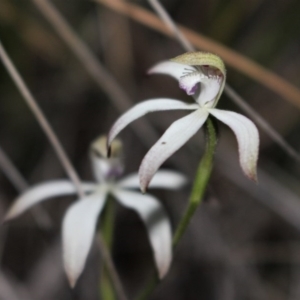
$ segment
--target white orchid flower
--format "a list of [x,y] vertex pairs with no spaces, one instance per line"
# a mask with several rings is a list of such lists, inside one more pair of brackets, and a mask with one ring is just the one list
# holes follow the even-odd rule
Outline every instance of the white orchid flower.
[[[169,268],[172,257],[172,239],[171,226],[165,210],[158,200],[153,195],[143,195],[131,189],[139,188],[139,181],[136,173],[130,175],[120,180],[115,180],[123,173],[123,166],[121,162],[120,155],[121,143],[116,139],[112,145],[112,155],[110,159],[104,158],[107,142],[105,137],[101,137],[92,144],[91,151],[91,156],[94,174],[98,183],[84,183],[83,188],[86,195],[84,198],[77,201],[68,209],[64,217],[62,229],[63,243],[63,256],[64,266],[71,286],[74,287],[78,278],[82,272],[90,249],[92,244],[99,216],[104,206],[108,195],[112,195],[119,203],[126,207],[135,211],[140,217],[145,224],[152,249],[154,253],[154,258],[159,277],[163,278]],[[50,181],[37,185],[31,188],[18,197],[6,215],[5,221],[9,220],[18,216],[34,205],[50,198],[76,194],[76,189],[72,182],[67,180],[57,180],[55,181]],[[164,188],[174,190],[183,186],[186,181],[184,176],[175,172],[165,170],[157,173],[150,186],[154,188]]]
[[223,61],[217,56],[211,53],[197,52],[191,52],[178,56],[171,60],[160,63],[154,66],[149,72],[150,74],[159,73],[170,75],[179,81],[179,86],[189,95],[193,96],[195,103],[190,104],[174,99],[165,98],[151,99],[138,104],[125,113],[115,122],[110,131],[108,137],[108,149],[116,136],[130,123],[149,112],[169,110],[190,110],[194,112],[174,122],[148,152],[141,163],[139,171],[140,185],[142,192],[145,192],[152,178],[162,163],[189,140],[202,126],[210,114],[230,127],[235,134],[238,142],[240,164],[243,171],[250,179],[256,181],[256,167],[258,156],[259,138],[258,131],[254,123],[244,116],[234,112],[217,109],[215,107],[224,89],[226,77],[226,71]]

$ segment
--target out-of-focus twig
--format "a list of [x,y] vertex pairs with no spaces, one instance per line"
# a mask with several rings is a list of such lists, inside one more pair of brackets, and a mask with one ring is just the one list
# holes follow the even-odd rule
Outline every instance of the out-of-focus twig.
[[0,58],[9,74],[29,107],[33,113],[50,142],[54,149],[62,165],[70,178],[74,183],[80,196],[80,197],[84,197],[84,193],[81,187],[79,178],[57,137],[43,113],[39,107],[36,101],[24,82],[19,73],[13,64],[7,53],[4,48],[0,41]]
[[[175,35],[186,51],[194,51],[194,47],[188,40],[189,34],[183,29],[185,28],[176,25],[162,6],[158,0],[149,0],[150,3],[156,11],[164,23],[152,14],[136,6],[117,0],[113,0],[109,3],[105,0],[93,0],[104,4],[119,12],[123,13],[136,20],[146,25],[163,32],[164,33],[170,35]],[[225,91],[229,97],[259,125],[262,130],[266,132],[271,139],[276,143],[290,156],[297,161],[300,162],[300,155],[282,138],[280,134],[273,129],[271,125],[267,122],[250,106],[246,102],[243,98],[239,95],[226,83]],[[223,59],[223,52],[219,51]],[[233,50],[231,55],[236,55]],[[199,41],[203,38],[199,35]],[[229,52],[232,50],[226,48]],[[211,43],[215,43],[212,40]],[[299,96],[300,98],[300,91]]]
[[81,187],[79,178],[70,161],[60,143],[57,137],[37,103],[21,77],[19,73],[13,64],[5,50],[0,41],[0,57],[6,69],[9,74],[34,115],[48,138],[56,153],[61,163],[65,169],[70,178],[74,183],[78,191],[78,194],[82,197],[85,195]]
[[279,180],[274,179],[274,173],[272,175],[258,167],[259,181],[259,185],[254,186],[253,183],[247,180],[240,175],[239,167],[236,162],[232,159],[232,155],[228,152],[231,150],[222,151],[222,156],[216,152],[216,167],[220,173],[230,181],[250,195],[260,203],[278,215],[289,224],[300,232],[300,209],[299,196],[294,192],[285,187]]
[[[29,187],[26,181],[18,170],[14,165],[6,154],[2,149],[0,146],[0,168],[1,170],[9,180],[11,183],[19,193],[23,192],[25,190]],[[42,228],[48,228],[51,226],[52,222],[49,216],[45,210],[38,206],[37,206],[32,209],[33,216],[38,225]],[[0,261],[1,259],[1,248],[0,250]]]
[[284,139],[268,122],[263,119],[263,117],[254,110],[236,91],[227,84],[224,90],[230,99],[232,99],[243,111],[247,113],[264,132],[292,158],[296,160],[298,162],[300,162],[300,157],[299,153],[290,146]]
[[[300,231],[300,222],[298,221],[300,212],[300,205],[299,207],[297,196],[290,192],[269,176],[264,172],[260,170],[259,172],[260,176],[260,181],[262,184],[260,188],[262,193],[268,192],[263,189],[268,186],[270,191],[269,194],[274,196],[274,200],[269,200],[270,196],[265,199],[261,198],[261,202],[268,206],[275,211]],[[249,114],[254,118],[257,122],[269,135],[277,143],[290,155],[300,161],[299,156],[270,125],[265,121],[230,87],[226,84],[226,90],[230,97],[244,109]],[[161,5],[158,0],[148,0],[152,5],[153,1],[155,4],[154,8],[157,9],[157,13],[162,17],[166,24],[172,24],[169,28],[176,31],[180,31]],[[249,184],[249,193],[254,195],[254,189],[247,181],[246,186],[247,188]],[[241,186],[244,182],[243,178],[239,180],[237,177],[236,182],[240,182]],[[222,159],[223,163],[232,160],[228,157],[228,159]],[[284,205],[281,199],[289,198],[289,201],[284,201]],[[185,35],[182,35],[181,39],[185,39]],[[239,172],[229,173],[234,174],[233,176]],[[225,168],[226,171],[229,168]]]
[[21,192],[28,188],[27,182],[26,181],[20,173],[15,167],[4,151],[3,151],[1,147],[0,148],[0,168],[1,170],[10,181],[17,191]]
[[[88,47],[78,36],[59,12],[48,0],[32,0],[41,12],[51,24],[57,33],[82,63],[88,72],[100,88],[106,92],[119,112],[123,112],[132,106],[132,102],[115,80],[101,64],[93,52]],[[144,144],[148,146],[157,138],[151,126],[145,119],[143,122],[139,122],[138,126],[133,123],[133,129]]]
[[161,19],[173,33],[177,39],[181,44],[186,51],[195,51],[193,46],[190,42],[185,36],[182,32],[182,31],[177,29],[177,26],[164,8],[160,3],[159,1],[153,0],[147,0],[154,9]]
[[[31,268],[30,273],[26,282],[29,290],[34,299],[55,299],[59,290],[65,285],[64,274],[61,251],[61,238],[56,238],[47,249],[43,254]],[[47,269],[47,276],[43,276],[43,275]]]
[[[229,96],[230,100],[231,99],[259,125],[261,129],[267,133],[272,140],[276,143],[290,156],[297,161],[300,162],[300,156],[283,138],[280,134],[273,129],[271,125],[262,118],[237,92],[227,84],[226,84],[224,92]],[[195,51],[194,47],[189,43],[189,41],[177,26],[161,4],[158,0],[148,0],[157,13],[164,22],[174,34],[177,38],[186,51]]]
[[18,282],[17,282],[2,272],[0,274],[0,295],[1,299],[6,300],[27,300],[31,299],[32,300],[36,300],[36,298],[33,298],[31,294],[30,296],[28,293],[22,285]]
[[124,300],[128,299],[126,298],[124,290],[119,279],[118,274],[114,266],[109,264],[112,264],[112,260],[106,258],[110,257],[110,253],[107,246],[104,250],[101,244],[105,244],[105,242],[103,236],[98,233],[98,236],[97,241],[101,251],[101,253],[104,259],[106,268],[109,270],[109,274],[111,282],[113,283],[113,287],[114,287],[117,293],[119,300]]
[[[56,135],[28,88],[3,47],[0,41],[0,58],[2,61],[9,74],[35,116],[40,125],[55,151],[59,159],[67,174],[70,178],[74,184],[77,190],[79,198],[84,198],[84,193],[82,188],[80,179],[58,139]],[[103,257],[109,262],[107,265],[110,273],[117,274],[111,257],[107,249],[105,244],[102,242],[100,242],[101,248],[105,256]],[[112,280],[117,280],[117,284],[113,281],[118,295],[121,300],[126,300],[126,297],[124,291],[119,289],[120,285],[122,287],[118,276],[112,276]]]
[[[183,26],[177,26],[187,38],[196,48],[215,53],[222,57],[227,64],[258,82],[264,85],[300,109],[300,90],[279,76],[269,71],[248,58],[208,38]],[[168,28],[158,17],[144,9],[143,9],[136,5],[117,0],[93,0],[129,17],[142,24],[169,36],[173,37],[174,35],[171,29]]]

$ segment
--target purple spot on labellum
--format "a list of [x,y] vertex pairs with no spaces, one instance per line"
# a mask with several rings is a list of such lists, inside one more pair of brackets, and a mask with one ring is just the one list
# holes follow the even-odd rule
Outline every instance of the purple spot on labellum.
[[199,84],[200,81],[201,83],[201,75],[199,72],[195,71],[195,72],[190,73],[180,77],[179,82],[179,87],[185,91],[188,95],[194,95],[198,88]]
[[187,94],[189,95],[191,95],[195,94],[196,91],[198,87],[198,84],[196,84],[191,88],[190,93]]
[[180,82],[179,87],[185,91],[188,95],[194,95],[198,87],[198,83],[197,83],[191,87],[192,86],[186,86],[188,85],[181,83],[183,82]]
[[123,167],[121,166],[116,166],[112,168],[107,172],[107,173],[105,177],[106,177],[107,180],[119,178],[123,173]]

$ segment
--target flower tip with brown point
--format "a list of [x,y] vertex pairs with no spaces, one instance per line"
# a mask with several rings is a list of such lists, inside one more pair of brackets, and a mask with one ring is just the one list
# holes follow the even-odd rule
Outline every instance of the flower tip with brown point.
[[140,178],[140,189],[142,194],[146,194],[148,186],[149,186],[149,182],[146,181]]
[[258,182],[257,173],[255,172],[250,178],[249,176],[250,180],[251,180],[255,183],[258,184]]
[[245,171],[245,175],[248,176],[246,177],[255,183],[258,184],[258,180],[257,175],[256,168],[250,171],[246,172]]
[[147,190],[147,187],[142,187],[141,185],[140,189],[142,194],[146,194]]
[[161,64],[156,64],[150,68],[146,71],[146,75],[148,75],[149,76],[154,74],[155,73],[156,73],[157,66]]
[[69,274],[67,274],[68,281],[71,288],[74,289],[76,285],[77,281],[77,278],[74,277]]

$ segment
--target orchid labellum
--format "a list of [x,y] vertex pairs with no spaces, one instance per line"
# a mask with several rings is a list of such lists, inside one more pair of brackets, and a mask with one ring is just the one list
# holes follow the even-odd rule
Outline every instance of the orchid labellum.
[[152,147],[145,156],[140,166],[139,172],[140,186],[142,192],[145,192],[154,175],[165,160],[186,143],[203,125],[210,114],[230,127],[236,136],[238,144],[240,164],[243,171],[250,179],[256,181],[256,168],[258,156],[259,138],[258,131],[253,122],[244,116],[234,112],[217,109],[215,108],[222,93],[225,85],[226,77],[226,71],[223,61],[217,56],[211,53],[197,52],[189,52],[174,58],[169,61],[161,62],[150,69],[149,74],[159,73],[169,75],[175,78],[179,83],[179,87],[194,98],[195,103],[189,104],[179,100],[167,98],[150,99],[136,105],[124,114],[115,122],[110,131],[108,137],[108,149],[114,139],[127,125],[145,114],[156,111],[175,110],[188,110],[192,112],[186,116],[174,122],[166,131],[162,136]]

